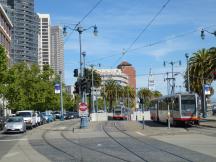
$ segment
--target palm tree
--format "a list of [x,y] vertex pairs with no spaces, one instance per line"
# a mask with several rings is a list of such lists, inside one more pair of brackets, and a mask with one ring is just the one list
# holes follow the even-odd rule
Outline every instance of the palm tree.
[[152,94],[153,94],[152,98],[153,97],[152,99],[157,98],[162,96],[161,92],[157,91],[153,91]]
[[124,97],[126,97],[127,98],[126,103],[123,104],[127,105],[128,108],[134,107],[135,105],[135,99],[136,93],[134,89],[135,88],[133,88],[129,86],[125,86],[123,87]]
[[[89,100],[88,104],[89,103],[88,107],[91,107],[91,102],[92,104],[91,97],[92,92],[91,94],[92,82],[92,78],[93,80],[94,87],[98,88],[99,87],[101,86],[101,81],[102,83],[100,75],[95,71],[96,70],[86,68],[85,70],[84,68],[84,76],[87,82],[86,85],[87,83],[86,88],[86,92],[89,93]],[[93,79],[92,76],[92,72],[93,74]]]
[[117,97],[116,95],[117,85],[118,85],[116,81],[111,79],[112,80],[107,80],[105,84],[105,91],[106,99],[110,100],[109,101],[109,110],[107,111],[111,111],[111,110],[113,107],[113,99],[114,101],[115,97]]
[[150,100],[151,100],[153,95],[152,91],[147,88],[143,88],[139,90],[138,93],[138,97],[143,100],[144,100],[144,105],[147,107],[149,104]]
[[204,49],[200,50],[194,53],[193,54],[189,61],[189,69],[186,70],[185,75],[185,85],[187,85],[187,70],[189,70],[190,87],[191,91],[195,92],[201,95],[202,93],[202,86],[207,83],[211,83],[213,80],[212,73],[216,68],[216,62],[215,64],[216,55],[215,48],[213,48],[208,50]]

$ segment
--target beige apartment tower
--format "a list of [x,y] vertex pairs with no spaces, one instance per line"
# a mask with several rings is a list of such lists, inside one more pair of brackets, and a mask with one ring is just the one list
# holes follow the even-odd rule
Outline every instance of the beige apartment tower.
[[62,73],[61,78],[64,83],[64,41],[63,32],[60,26],[52,26],[51,29],[51,66],[53,70],[54,70],[56,74],[60,74],[59,73],[60,70]]

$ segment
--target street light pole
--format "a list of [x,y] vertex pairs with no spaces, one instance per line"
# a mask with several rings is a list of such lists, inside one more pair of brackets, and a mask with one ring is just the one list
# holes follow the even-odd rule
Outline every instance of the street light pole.
[[[85,78],[86,77],[85,70],[85,62],[86,52],[82,52],[82,57],[83,55],[82,59],[83,57],[83,63],[82,61],[83,69],[82,67],[83,70],[83,74],[82,72],[83,77],[81,78]],[[86,103],[87,103],[86,98],[86,88],[83,92],[83,102]]]
[[[203,111],[202,109],[203,113],[203,118],[206,118],[206,114],[207,116],[206,111],[207,111],[206,108],[207,108],[206,101],[205,89],[205,85],[204,74],[202,73],[203,74],[202,79],[202,94],[203,92],[202,97],[202,107]],[[212,32],[209,31],[205,29],[202,29],[201,32],[201,39],[205,39],[205,32],[206,32],[215,36],[216,38],[216,31]]]
[[60,77],[60,98],[61,112],[61,121],[64,121],[64,117],[63,106],[63,100],[62,87],[62,71],[59,71]]
[[188,91],[190,94],[190,83],[189,70],[189,56],[186,52],[185,56],[187,60],[187,85]]
[[104,97],[104,112],[108,111],[106,109],[106,101],[105,88],[105,79],[104,81],[103,87]]
[[[79,34],[79,38],[80,52],[80,78],[83,79],[83,62],[82,59],[83,61],[82,56],[82,44],[81,37],[83,30],[83,29],[80,25],[77,29],[77,30]],[[81,99],[83,104],[85,102],[84,95],[83,91],[82,91],[80,87],[81,92],[80,90],[81,94]]]
[[[83,67],[82,52],[82,45],[81,36],[83,32],[90,29],[91,28],[95,29],[94,30],[93,32],[95,36],[97,36],[98,30],[97,31],[97,27],[96,25],[92,26],[89,27],[85,29],[78,23],[79,24],[74,24],[75,26],[75,28],[72,28],[68,26],[64,26],[63,30],[63,34],[65,35],[67,34],[67,30],[66,32],[67,28],[68,28],[72,30],[77,31],[79,34],[79,38],[80,54],[80,75],[79,75],[81,80],[82,78],[83,80]],[[84,102],[84,94],[81,88],[81,85],[80,87],[80,95],[82,99],[82,102]]]
[[94,69],[94,65],[91,65],[92,71],[92,86],[91,90],[92,98],[92,113],[95,113],[94,100],[94,76],[93,78],[94,74],[93,76]]
[[200,34],[201,38],[201,39],[205,39],[205,32],[206,32],[215,36],[216,38],[216,31],[212,32],[207,31],[209,30],[203,29],[201,31],[201,36]]

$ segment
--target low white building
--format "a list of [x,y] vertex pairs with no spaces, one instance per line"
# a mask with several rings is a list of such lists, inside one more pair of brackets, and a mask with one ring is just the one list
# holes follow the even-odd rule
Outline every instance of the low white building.
[[116,81],[122,86],[127,86],[128,84],[128,76],[126,74],[122,73],[123,72],[119,69],[98,69],[96,70],[99,75],[100,75],[102,80],[102,84],[104,84],[105,81],[106,83],[106,81],[111,79]]
[[66,85],[68,86],[65,86],[66,93],[67,93],[73,97],[74,97],[74,92],[73,94],[74,88],[74,86],[70,85]]

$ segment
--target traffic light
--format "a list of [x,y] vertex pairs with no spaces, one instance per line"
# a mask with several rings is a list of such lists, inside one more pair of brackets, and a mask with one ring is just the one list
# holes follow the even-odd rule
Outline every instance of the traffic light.
[[87,89],[87,79],[83,78],[81,81],[81,90],[83,91]]
[[143,98],[140,98],[140,104],[143,104],[144,102]]
[[74,77],[78,77],[78,69],[74,69]]
[[88,73],[88,69],[86,67],[84,70],[84,77],[87,77]]
[[73,93],[75,94],[79,94],[79,83],[78,80],[75,84],[74,90]]
[[216,80],[216,72],[213,72],[213,79]]

